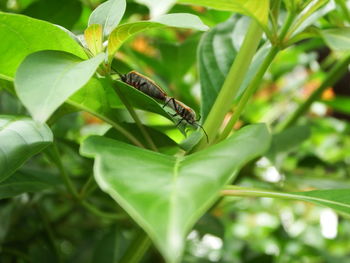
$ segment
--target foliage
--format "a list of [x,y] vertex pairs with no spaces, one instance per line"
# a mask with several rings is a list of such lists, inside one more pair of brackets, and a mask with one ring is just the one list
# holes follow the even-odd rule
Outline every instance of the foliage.
[[[75,1],[41,0],[3,0],[0,4],[0,93],[0,262],[165,262],[169,263],[192,262],[346,262],[350,225],[347,219],[350,213],[349,150],[349,93],[348,89],[350,54],[350,13],[348,0],[289,1],[195,0],[162,1],[90,0]],[[136,84],[132,86],[122,81],[121,76],[132,70],[141,71],[148,85]],[[166,95],[163,101],[150,96],[158,86]],[[176,99],[182,110],[167,102],[170,98]],[[325,232],[326,227],[334,229],[331,234]]]

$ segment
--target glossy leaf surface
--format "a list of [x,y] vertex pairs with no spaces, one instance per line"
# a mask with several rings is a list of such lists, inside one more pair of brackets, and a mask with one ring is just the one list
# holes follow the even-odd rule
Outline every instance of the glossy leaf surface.
[[16,74],[15,83],[16,92],[21,100],[36,121],[45,122],[57,108],[73,94],[87,83],[94,73],[104,58],[104,54],[101,54],[88,60],[84,61],[77,57],[67,53],[56,51],[41,51],[30,55],[26,58],[20,66]]
[[84,141],[81,150],[82,155],[95,157],[94,176],[100,187],[117,201],[150,236],[169,263],[180,261],[184,246],[186,236],[195,223],[218,197],[218,193],[223,186],[231,181],[242,165],[248,161],[262,154],[268,147],[270,140],[270,136],[264,124],[248,126],[235,133],[232,137],[210,148],[185,157],[177,157],[169,156],[134,147],[108,138],[93,136]]
[[56,26],[47,22],[20,15],[4,13],[0,13],[0,36],[1,40],[0,51],[0,78],[12,80],[18,67],[25,57],[31,53],[42,50],[59,50],[71,53],[82,58],[86,58],[87,57],[84,51],[80,45],[70,37],[68,33]]
[[88,22],[89,26],[93,24],[98,24],[102,25],[104,34],[104,36],[108,36],[119,23],[122,18],[126,8],[126,1],[124,0],[109,0],[99,5],[92,13],[90,17]]
[[190,14],[186,14],[178,13],[176,14],[168,14],[160,17],[153,21],[143,21],[125,24],[119,26],[113,30],[109,37],[108,42],[108,55],[110,59],[111,59],[123,43],[130,37],[135,34],[149,29],[156,28],[161,28],[165,26],[174,27],[185,28],[189,28],[199,30],[206,30],[209,28],[203,24],[201,20],[197,16]]
[[28,118],[4,115],[0,115],[0,181],[4,180],[8,177],[22,165],[26,161],[32,156],[36,154],[53,142],[53,136],[51,130],[44,124],[40,124]]
[[102,26],[98,24],[91,24],[84,32],[84,37],[87,45],[89,49],[94,56],[102,51],[103,47],[102,48],[103,42],[103,34],[102,30],[103,30]]

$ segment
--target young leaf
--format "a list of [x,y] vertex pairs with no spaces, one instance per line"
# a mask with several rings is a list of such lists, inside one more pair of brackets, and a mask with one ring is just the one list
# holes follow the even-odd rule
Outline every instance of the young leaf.
[[213,0],[179,0],[176,2],[186,4],[202,6],[219,10],[222,10],[236,12],[255,18],[265,29],[267,27],[269,7],[269,0]]
[[0,51],[0,78],[12,80],[18,67],[24,58],[31,53],[42,50],[59,50],[74,54],[75,55],[84,59],[87,57],[82,47],[71,38],[67,33],[56,26],[47,22],[31,18],[21,15],[4,13],[0,13],[0,36],[1,40]]
[[103,39],[102,26],[98,24],[91,24],[84,32],[84,37],[87,45],[89,49],[94,56],[103,51]]
[[23,117],[23,118],[15,116],[0,115],[0,182],[4,180],[8,177],[22,165],[26,161],[32,156],[38,153],[50,144],[53,140],[53,136],[51,130],[44,124],[39,124],[28,118]]
[[346,27],[348,28],[343,28],[329,29],[323,30],[320,32],[327,45],[332,49],[336,51],[350,51],[350,27]]
[[113,30],[113,29],[117,27],[124,14],[126,7],[126,1],[124,0],[109,0],[101,4],[94,10],[89,18],[89,22],[88,23],[89,26],[93,24],[98,24],[102,25],[104,34],[104,36],[108,36]]
[[185,157],[173,157],[145,150],[103,137],[93,136],[84,141],[81,150],[83,155],[95,158],[94,168],[95,178],[100,187],[117,201],[149,235],[169,263],[176,263],[180,261],[184,246],[186,236],[195,223],[213,203],[218,197],[218,193],[225,184],[229,183],[242,165],[248,161],[262,154],[269,145],[270,137],[265,125],[260,124],[245,127],[226,140],[210,148]]
[[20,99],[31,114],[35,120],[42,122],[46,121],[56,109],[74,93],[86,84],[95,72],[97,68],[104,59],[104,54],[102,53],[88,60],[84,61],[77,57],[68,53],[57,51],[41,51],[30,55],[25,59],[18,69],[15,79],[15,89]]
[[125,24],[118,26],[110,35],[108,41],[108,48],[107,46],[109,60],[111,61],[114,55],[123,43],[130,37],[135,34],[149,29],[156,28],[161,28],[166,26],[184,28],[188,28],[200,30],[206,30],[209,28],[203,24],[201,20],[197,16],[190,14],[185,14],[179,13],[177,14],[168,14],[160,17],[153,21],[143,21]]

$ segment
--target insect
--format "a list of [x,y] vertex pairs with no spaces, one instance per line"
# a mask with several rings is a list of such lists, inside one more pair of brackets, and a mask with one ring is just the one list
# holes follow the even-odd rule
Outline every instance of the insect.
[[168,96],[165,91],[158,86],[154,81],[143,75],[135,71],[132,71],[126,74],[122,74],[116,71],[122,81],[132,86],[140,91],[153,98],[164,102],[163,108],[167,105],[172,108],[175,112],[174,117],[178,115],[181,119],[176,126],[180,125],[184,120],[189,124],[201,128],[206,136],[208,143],[209,141],[208,136],[204,129],[198,122],[200,118],[196,120],[196,115],[193,109],[192,109],[183,103],[173,98]]
[[168,97],[165,91],[160,88],[154,81],[143,75],[135,71],[132,71],[126,74],[119,74],[121,80],[126,83],[142,92],[151,97],[161,101],[166,102]]
[[182,121],[186,121],[189,124],[201,128],[205,135],[208,143],[209,143],[209,139],[207,134],[203,127],[197,122],[200,120],[200,116],[197,120],[196,117],[195,111],[183,103],[173,98],[169,97],[167,97],[166,102],[163,107],[167,105],[175,111],[175,113],[172,117],[177,116],[177,115],[181,117],[181,119],[177,124],[176,126],[180,125]]

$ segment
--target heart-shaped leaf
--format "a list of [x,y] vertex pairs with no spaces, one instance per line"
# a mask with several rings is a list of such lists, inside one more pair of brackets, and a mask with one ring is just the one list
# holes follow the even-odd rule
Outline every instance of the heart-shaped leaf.
[[4,180],[8,177],[33,155],[41,151],[53,141],[53,136],[51,130],[44,124],[39,124],[28,118],[12,116],[0,115],[0,181]]
[[125,41],[130,37],[135,34],[149,29],[156,28],[161,28],[165,26],[174,27],[185,28],[189,28],[199,30],[207,30],[208,28],[197,16],[190,14],[180,13],[175,14],[168,14],[160,17],[153,21],[143,21],[125,24],[119,26],[113,30],[109,37],[108,42],[108,56],[110,61],[116,52]]
[[102,25],[104,34],[104,36],[108,36],[119,23],[123,16],[126,8],[126,1],[124,0],[109,0],[99,5],[92,13],[89,18],[89,23],[88,21],[89,26],[93,24],[98,24]]
[[47,22],[20,15],[4,13],[0,13],[0,36],[1,40],[0,51],[0,78],[12,80],[18,67],[24,58],[31,53],[42,50],[59,50],[71,53],[83,58],[88,58],[80,45],[70,37],[68,33],[56,26]]
[[109,194],[119,203],[150,236],[169,263],[180,262],[186,236],[195,223],[218,197],[218,193],[225,184],[229,183],[242,165],[248,161],[262,154],[269,146],[270,136],[265,125],[260,124],[245,127],[226,140],[216,145],[186,157],[175,157],[149,151],[128,145],[108,138],[93,136],[84,141],[81,150],[82,155],[95,157],[94,170],[94,175],[97,182],[102,189]]
[[68,53],[57,51],[40,51],[28,56],[19,67],[15,79],[15,85],[16,91],[22,103],[24,104],[35,120],[42,122],[46,121],[56,109],[74,93],[86,84],[95,72],[97,68],[104,59],[104,54],[102,53],[88,60],[84,61],[77,57]]
[[268,20],[269,4],[269,0],[211,0],[179,0],[176,2],[186,4],[202,6],[219,10],[222,10],[236,12],[252,17],[258,21],[262,26],[266,28]]

